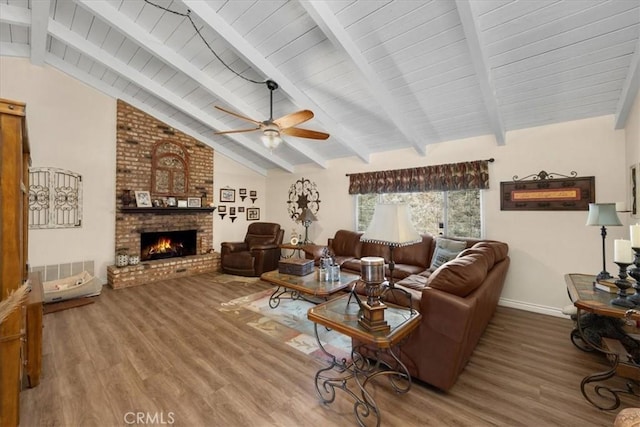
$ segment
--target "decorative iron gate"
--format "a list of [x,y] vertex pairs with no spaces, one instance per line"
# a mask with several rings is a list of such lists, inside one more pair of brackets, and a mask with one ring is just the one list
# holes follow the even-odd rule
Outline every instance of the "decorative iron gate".
[[58,168],[46,167],[35,168],[31,167],[29,173],[29,228],[65,228],[80,227],[82,222],[82,175]]

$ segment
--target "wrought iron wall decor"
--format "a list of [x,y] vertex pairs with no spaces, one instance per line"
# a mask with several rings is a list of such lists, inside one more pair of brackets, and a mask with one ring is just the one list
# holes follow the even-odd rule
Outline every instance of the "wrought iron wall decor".
[[82,223],[82,175],[70,171],[51,167],[31,167],[29,171],[29,228],[35,229],[52,228],[67,228],[80,227]]
[[553,172],[549,173],[543,170],[537,174],[533,174],[520,178],[515,174],[513,181],[501,182],[501,210],[527,210],[531,211],[544,210],[588,210],[588,205],[595,202],[595,177],[578,177],[575,171],[570,172],[570,176]]
[[296,220],[305,208],[309,209],[314,215],[319,211],[320,203],[321,202],[318,190],[316,184],[308,179],[302,178],[291,185],[288,195],[288,213],[292,220]]
[[182,196],[188,194],[189,180],[189,158],[187,150],[181,144],[171,141],[165,140],[155,144],[152,151],[152,169],[151,173],[153,194],[158,195],[171,195]]

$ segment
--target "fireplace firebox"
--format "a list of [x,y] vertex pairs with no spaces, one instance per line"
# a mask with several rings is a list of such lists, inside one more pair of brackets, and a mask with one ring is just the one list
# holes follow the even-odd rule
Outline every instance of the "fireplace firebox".
[[141,261],[187,256],[196,254],[197,230],[185,230],[183,231],[149,232],[141,233],[140,257]]

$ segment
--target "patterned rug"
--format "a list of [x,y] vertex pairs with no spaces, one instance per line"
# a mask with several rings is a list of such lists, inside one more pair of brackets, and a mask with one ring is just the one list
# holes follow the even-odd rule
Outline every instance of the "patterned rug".
[[[270,308],[268,302],[275,288],[243,297],[221,304],[220,311],[237,316],[241,316],[248,326],[254,328],[276,340],[284,343],[299,351],[319,360],[325,361],[330,359],[318,346],[314,331],[314,323],[307,319],[307,311],[314,306],[312,303],[302,300],[281,299],[279,305],[274,309]],[[319,325],[318,330],[319,336],[324,348],[330,353],[339,358],[349,358],[351,349],[351,338],[334,331],[329,331]]]

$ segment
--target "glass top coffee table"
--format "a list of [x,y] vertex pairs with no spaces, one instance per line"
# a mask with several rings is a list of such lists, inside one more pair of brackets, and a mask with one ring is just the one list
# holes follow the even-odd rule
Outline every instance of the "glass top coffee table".
[[277,270],[270,271],[262,274],[261,279],[267,282],[278,286],[269,299],[269,307],[276,308],[279,304],[281,299],[285,294],[289,294],[289,299],[303,299],[313,303],[328,300],[330,296],[346,288],[360,278],[360,275],[340,271],[340,280],[334,281],[320,281],[318,278],[318,267],[315,267],[313,272],[307,275],[301,276],[281,273]]

